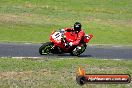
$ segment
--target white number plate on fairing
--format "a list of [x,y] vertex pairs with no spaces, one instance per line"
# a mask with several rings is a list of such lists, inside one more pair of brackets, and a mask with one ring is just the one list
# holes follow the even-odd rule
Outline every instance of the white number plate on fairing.
[[61,40],[62,36],[63,35],[59,32],[55,32],[52,36],[53,39],[56,40]]

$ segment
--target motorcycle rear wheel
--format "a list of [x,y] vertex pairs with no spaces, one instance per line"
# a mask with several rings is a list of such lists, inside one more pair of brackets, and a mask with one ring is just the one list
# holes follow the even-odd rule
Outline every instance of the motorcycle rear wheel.
[[53,43],[51,42],[47,42],[43,44],[39,49],[40,56],[41,55],[46,55],[50,53],[51,53],[51,48],[53,47]]

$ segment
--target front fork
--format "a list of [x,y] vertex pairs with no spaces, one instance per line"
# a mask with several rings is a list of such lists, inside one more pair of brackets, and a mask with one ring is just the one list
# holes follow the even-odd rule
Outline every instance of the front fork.
[[62,53],[62,51],[60,47],[55,45],[55,43],[51,49],[53,54],[54,53]]
[[53,45],[51,49],[54,49],[55,45]]

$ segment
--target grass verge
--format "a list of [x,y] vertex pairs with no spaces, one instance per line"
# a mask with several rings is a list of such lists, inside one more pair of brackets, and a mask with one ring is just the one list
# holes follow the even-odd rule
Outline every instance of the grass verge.
[[81,22],[86,33],[91,33],[95,36],[94,37],[91,42],[91,43],[96,44],[126,44],[131,45],[132,43],[132,38],[131,40],[132,34],[132,5],[132,1],[130,0],[93,0],[82,0],[84,1],[76,0],[61,0],[63,1],[57,0],[48,0],[44,1],[40,0],[27,0],[29,1],[23,0],[24,1],[16,0],[0,0],[0,42],[30,42],[39,43],[49,41],[49,36],[52,30],[55,30],[60,28],[69,27],[73,26],[74,22],[79,21]]
[[[13,87],[26,88],[30,88],[28,87],[35,88],[47,88],[45,87],[52,88],[62,88],[66,87],[73,88],[80,88],[80,87],[76,82],[76,73],[79,66],[84,66],[87,72],[87,73],[91,73],[96,74],[94,73],[101,74],[130,74],[132,77],[132,61],[128,60],[102,60],[91,58],[72,58],[66,59],[62,58],[58,59],[56,58],[52,59],[48,58],[34,59],[23,59],[1,58],[0,61],[0,87],[5,88]],[[128,84],[88,84],[83,86],[83,88],[128,88],[132,87],[132,83]]]

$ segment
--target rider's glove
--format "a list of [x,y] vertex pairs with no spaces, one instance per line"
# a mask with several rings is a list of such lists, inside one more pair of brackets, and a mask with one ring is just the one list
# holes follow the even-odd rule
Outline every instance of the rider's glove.
[[65,43],[65,47],[68,48],[69,46],[69,44],[67,43]]
[[63,45],[68,46],[68,44],[66,43]]
[[73,44],[71,41],[69,44],[70,48]]

